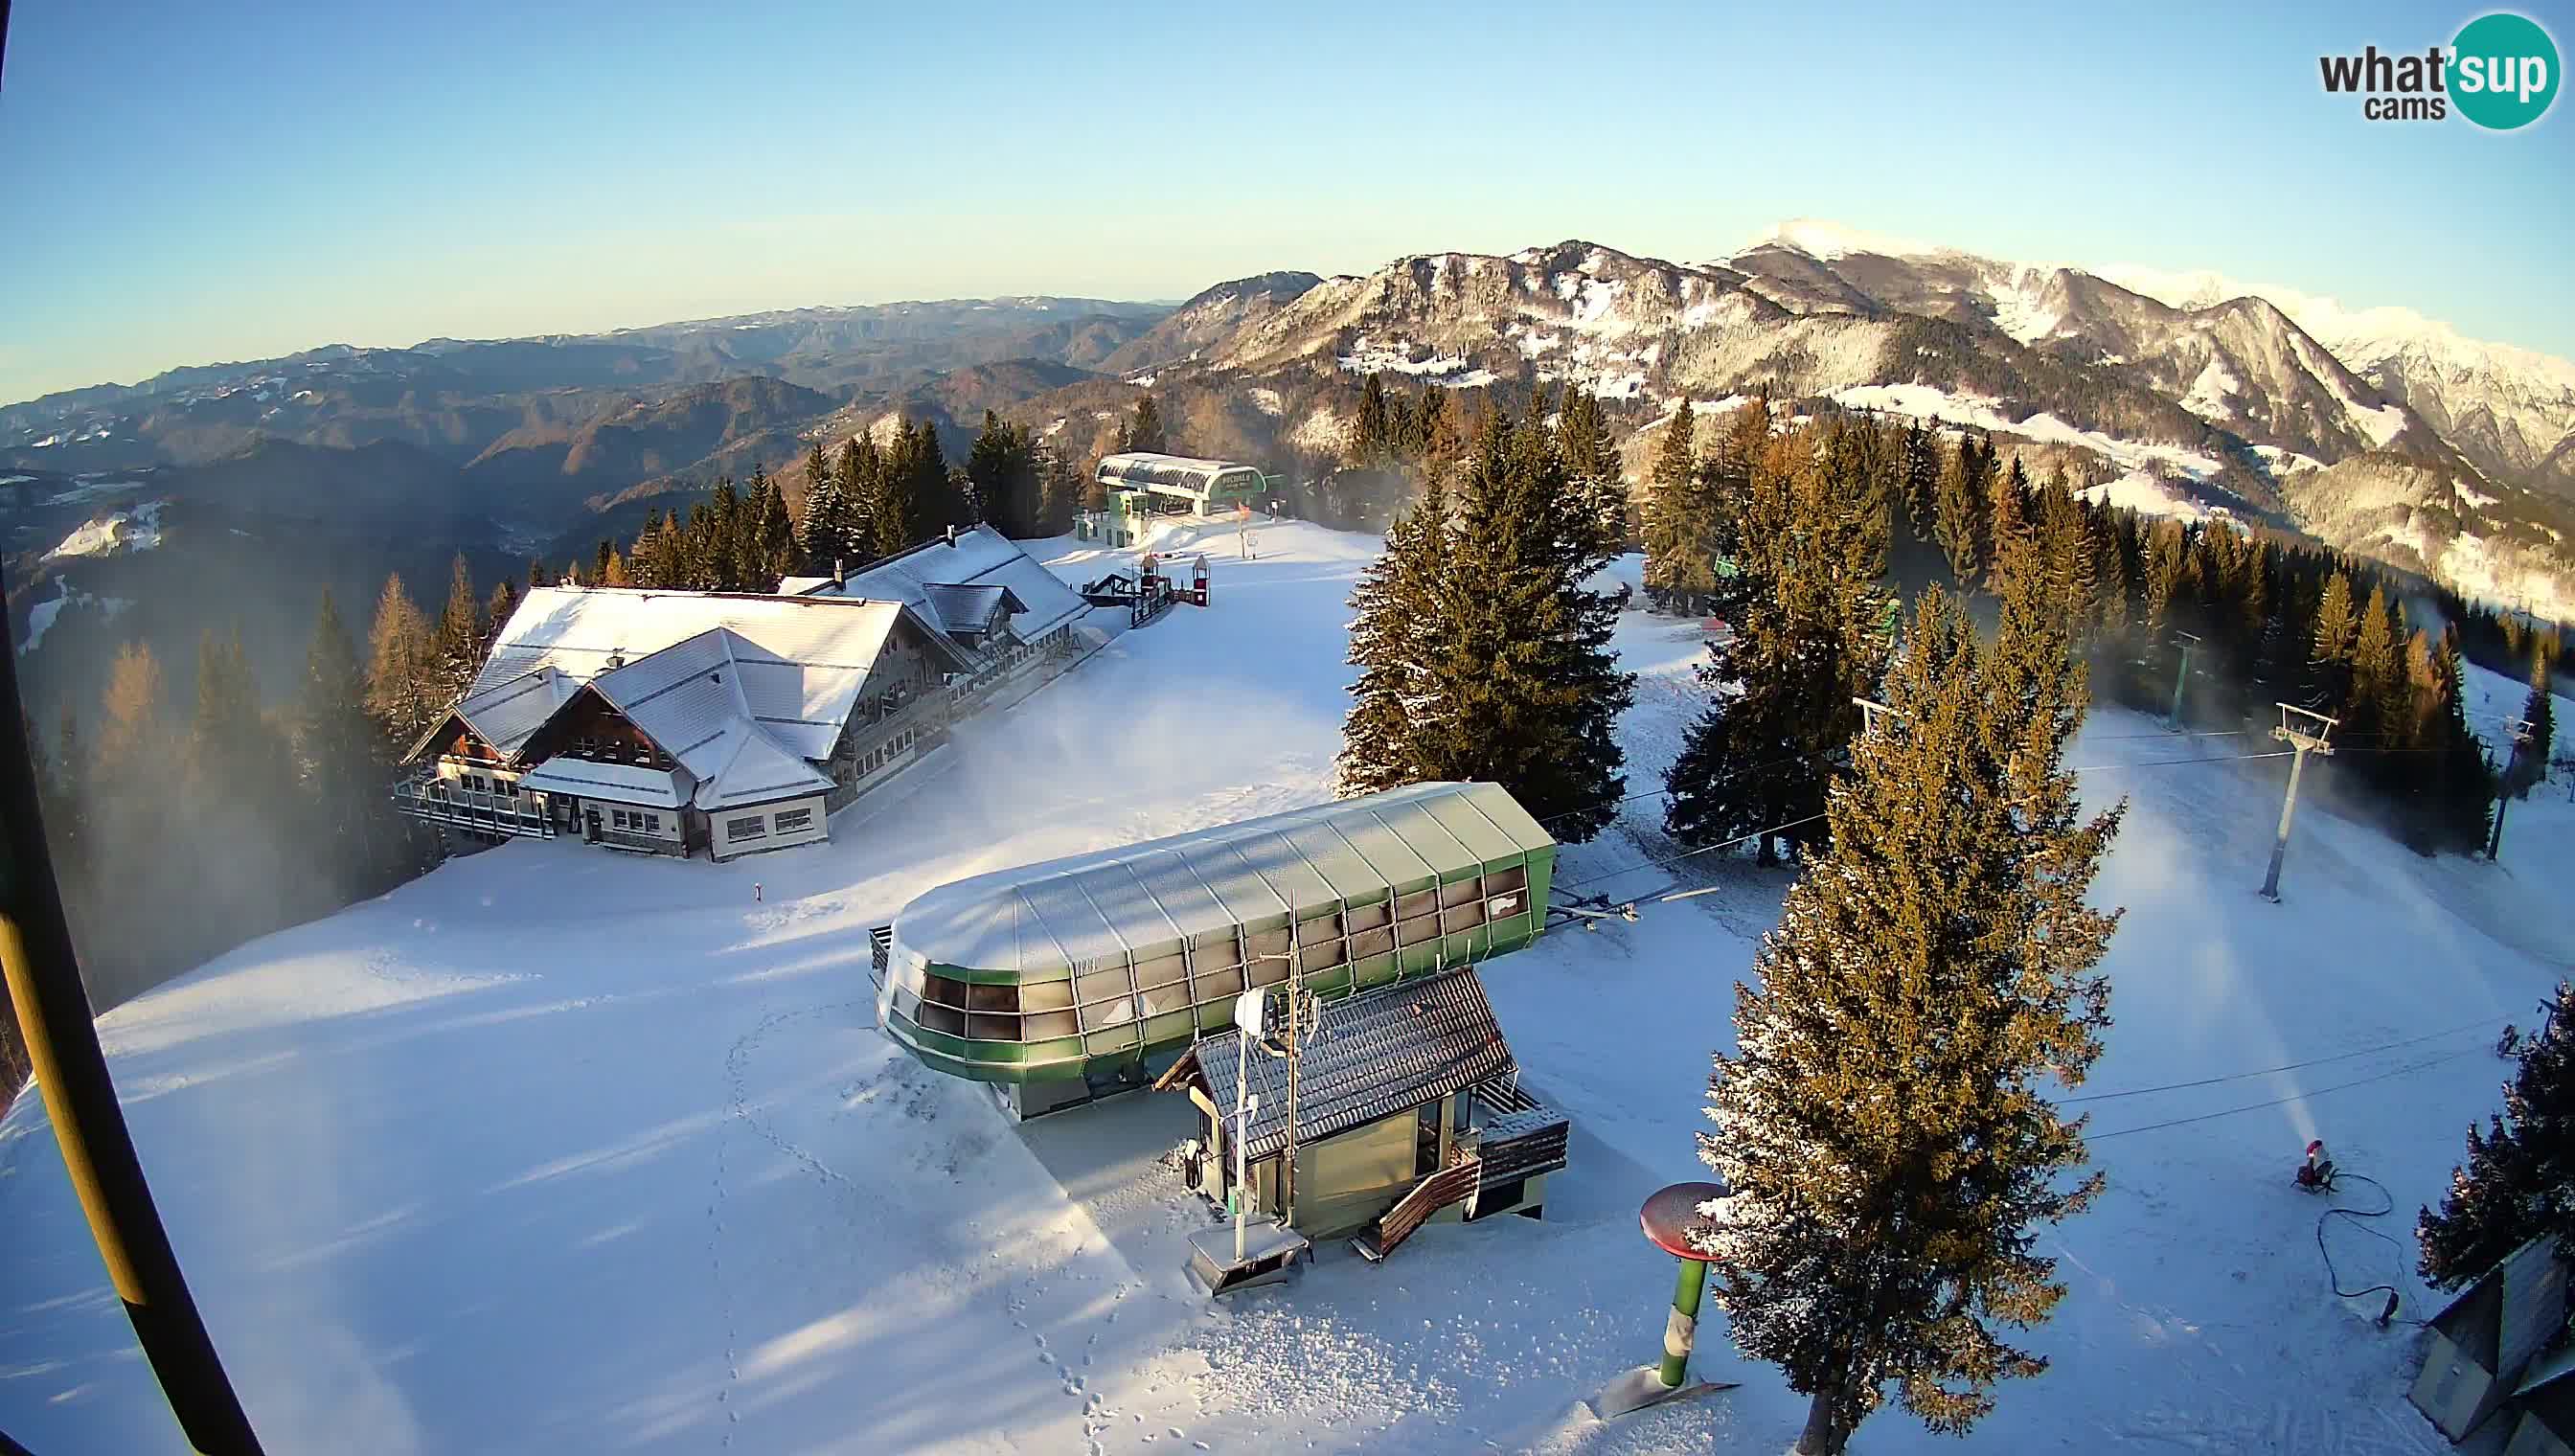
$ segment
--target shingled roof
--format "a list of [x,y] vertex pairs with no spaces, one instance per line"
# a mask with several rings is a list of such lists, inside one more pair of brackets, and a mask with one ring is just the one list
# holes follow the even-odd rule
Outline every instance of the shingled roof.
[[[1516,1067],[1473,968],[1462,967],[1435,975],[1397,983],[1323,1004],[1315,1033],[1300,1045],[1296,1139],[1300,1147],[1492,1078],[1515,1074]],[[1228,1032],[1202,1038],[1161,1081],[1166,1087],[1196,1077],[1231,1124],[1242,1057],[1239,1034]],[[1251,1119],[1247,1156],[1257,1159],[1281,1152],[1287,1141],[1287,1072],[1284,1058],[1257,1051],[1252,1061],[1250,1090],[1262,1103]]]

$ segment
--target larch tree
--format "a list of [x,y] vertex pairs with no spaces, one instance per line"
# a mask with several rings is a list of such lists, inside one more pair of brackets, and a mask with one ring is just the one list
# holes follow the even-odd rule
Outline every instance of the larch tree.
[[2559,981],[2544,1028],[2521,1050],[2514,1078],[2504,1088],[2504,1105],[2482,1134],[2473,1123],[2466,1132],[2466,1162],[2455,1168],[2440,1210],[2420,1209],[2417,1228],[2422,1276],[2436,1286],[2454,1290],[2470,1284],[2532,1238],[2553,1237],[2564,1247],[2575,1248],[2575,985]]
[[407,751],[447,705],[436,698],[429,676],[432,654],[431,635],[426,619],[405,591],[399,575],[391,575],[380,595],[369,638],[369,658],[365,704],[393,752]]
[[[2061,759],[2086,708],[2082,676],[2041,614],[2007,610],[1995,656],[1981,655],[1965,616],[1944,592],[1924,592],[1905,651],[1886,684],[1892,719],[1860,741],[1829,795],[1830,846],[1801,873],[1736,996],[1736,1049],[1716,1053],[1700,1153],[1726,1186],[1704,1237],[1715,1295],[1743,1352],[1777,1364],[1810,1405],[1799,1452],[1840,1453],[1861,1421],[1891,1398],[1938,1433],[1963,1433],[1992,1409],[2000,1380],[2041,1374],[2048,1362],[2010,1337],[2045,1320],[2064,1293],[2037,1230],[2082,1210],[2098,1193],[2078,1119],[2063,1118],[2048,1090],[2079,1085],[2099,1053],[2109,987],[2097,970],[2117,920],[2084,902],[2121,810],[2085,816]],[[2058,663],[2054,678],[2004,683],[1994,663]]]
[[2313,703],[2323,711],[2334,712],[2350,700],[2352,654],[2361,624],[2348,577],[2337,570],[2328,579],[2315,615],[2308,653],[2308,689]]

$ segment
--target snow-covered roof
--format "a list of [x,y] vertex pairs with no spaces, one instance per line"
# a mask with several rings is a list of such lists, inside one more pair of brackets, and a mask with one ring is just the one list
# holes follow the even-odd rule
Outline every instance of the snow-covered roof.
[[935,888],[905,905],[893,923],[896,942],[934,964],[1019,973],[1023,980],[1062,978],[1071,968],[1159,953],[1199,936],[1286,924],[1299,912],[1357,901],[1375,902],[1553,845],[1540,825],[1499,785],[1481,782],[1424,783],[1118,848],[979,875]]
[[1174,489],[1204,497],[1223,476],[1249,474],[1249,481],[1236,481],[1258,491],[1264,480],[1258,468],[1240,463],[1143,452],[1113,454],[1102,459],[1097,477],[1104,485]]
[[[471,693],[457,705],[454,714],[479,738],[504,754],[512,754],[577,692],[580,684],[549,666],[536,669]],[[443,722],[430,732],[434,737],[446,728]]]
[[690,795],[683,768],[656,769],[645,765],[596,761],[563,755],[548,758],[519,779],[521,789],[677,809]]
[[[1464,967],[1323,1003],[1312,1035],[1300,1047],[1296,1141],[1299,1148],[1518,1069],[1474,969]],[[1252,1092],[1259,1097],[1244,1144],[1254,1160],[1280,1152],[1288,1142],[1288,1101],[1284,1062],[1264,1053],[1252,1058]],[[1217,1107],[1235,1108],[1243,1062],[1240,1036],[1229,1030],[1200,1040],[1188,1053]],[[1187,1063],[1167,1075],[1187,1076]]]
[[834,668],[815,669],[782,660],[731,628],[716,628],[600,676],[589,686],[631,723],[680,761],[697,783],[692,802],[710,809],[829,789],[831,781],[805,761],[829,756],[849,711],[849,700],[867,675]]
[[932,603],[930,588],[1003,587],[1021,604],[1012,626],[1021,639],[1033,641],[1089,612],[1089,607],[1077,593],[1008,538],[986,525],[960,532],[953,544],[944,537],[871,564],[839,584],[824,578],[804,590],[804,600],[870,599],[903,604],[932,625],[941,626],[940,612]]
[[[636,699],[705,671],[703,654],[653,663],[665,650],[721,629],[728,635],[723,653],[739,668],[739,708],[803,757],[825,758],[857,701],[897,621],[911,608],[894,601],[584,588],[544,588],[531,591],[503,629],[467,700],[524,675],[549,668],[577,687],[616,670],[633,674],[621,695]],[[926,635],[965,667],[968,662],[932,624],[915,612]],[[681,747],[646,728],[677,755]]]
[[965,585],[934,583],[923,588],[928,608],[940,627],[952,635],[983,632],[989,629],[997,611],[1025,612],[1026,607],[1007,586],[997,584]]

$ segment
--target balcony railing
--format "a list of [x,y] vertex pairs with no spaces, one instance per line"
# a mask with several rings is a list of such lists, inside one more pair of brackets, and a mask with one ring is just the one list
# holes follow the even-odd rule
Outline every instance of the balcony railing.
[[397,781],[391,794],[398,809],[422,819],[486,833],[546,838],[554,837],[557,830],[542,808],[527,795],[482,792],[446,787],[434,779],[414,777]]

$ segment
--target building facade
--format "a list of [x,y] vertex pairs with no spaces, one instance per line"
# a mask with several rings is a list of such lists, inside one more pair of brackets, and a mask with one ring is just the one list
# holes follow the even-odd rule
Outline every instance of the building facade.
[[996,532],[977,527],[872,566],[855,578],[793,579],[776,595],[563,587],[532,591],[500,632],[473,686],[405,759],[415,770],[397,786],[397,804],[429,822],[485,836],[571,837],[629,851],[722,859],[827,839],[829,813],[909,766],[945,739],[950,727],[1012,684],[1060,670],[1075,655],[1074,625],[1088,609],[1079,596]]

